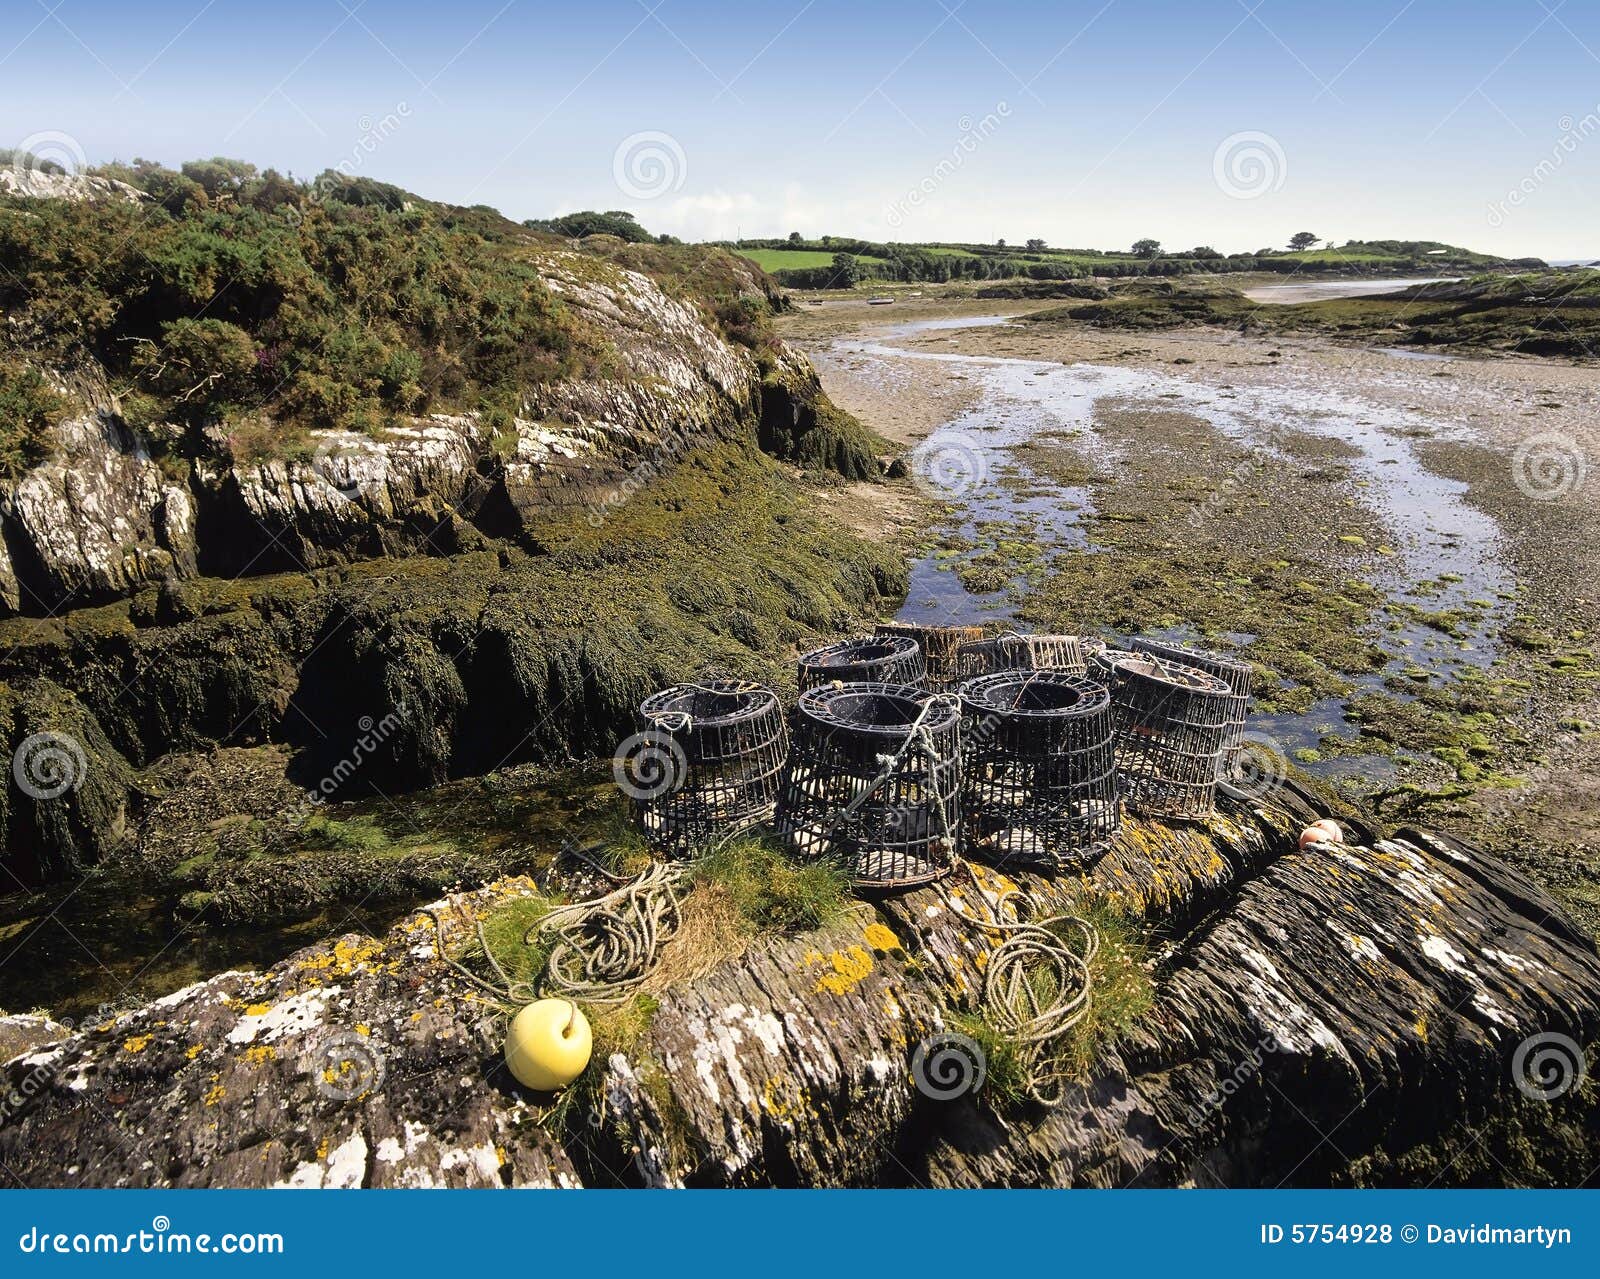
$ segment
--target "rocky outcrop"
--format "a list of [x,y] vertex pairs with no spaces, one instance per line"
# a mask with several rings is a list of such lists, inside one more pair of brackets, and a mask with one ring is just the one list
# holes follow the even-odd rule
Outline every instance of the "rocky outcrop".
[[[56,427],[56,455],[0,489],[0,612],[38,615],[129,594],[145,582],[207,576],[233,577],[312,569],[384,556],[453,554],[485,545],[485,537],[520,537],[579,510],[598,526],[645,487],[698,450],[728,442],[762,443],[780,456],[861,477],[875,471],[871,443],[858,425],[830,406],[804,356],[779,347],[775,377],[695,305],[669,295],[648,275],[581,254],[551,250],[540,256],[545,282],[566,306],[580,312],[610,353],[602,375],[529,385],[517,415],[497,428],[478,413],[434,414],[364,432],[314,431],[281,456],[255,457],[231,421],[190,429],[166,422],[143,432],[128,425],[102,374],[90,367],[57,379],[75,410]],[[152,456],[151,436],[161,439],[161,455],[181,460],[164,469]]]
[[124,424],[102,380],[78,376],[70,386],[83,408],[55,426],[58,454],[25,474],[6,491],[0,514],[0,611],[41,613],[65,603],[91,604],[131,592],[141,584],[171,576],[193,576],[196,570],[195,507],[188,486],[169,479],[153,459],[147,441]]
[[[566,1121],[510,1079],[499,1060],[503,1022],[436,957],[431,926],[417,916],[378,940],[352,935],[302,952],[265,973],[230,972],[18,1057],[4,1067],[7,1084],[30,1100],[0,1132],[0,1159],[27,1185],[887,1185],[1123,1185],[1324,1183],[1376,1162],[1450,1185],[1467,1174],[1414,1161],[1458,1126],[1507,1115],[1553,1159],[1556,1142],[1578,1143],[1595,1159],[1594,1096],[1579,1087],[1545,1101],[1527,1092],[1527,1043],[1558,1034],[1581,1046],[1600,1037],[1600,960],[1536,887],[1474,849],[1430,833],[1299,851],[1291,838],[1307,811],[1289,792],[1270,807],[1238,802],[1205,828],[1128,823],[1110,854],[1077,884],[1025,884],[1044,900],[1116,900],[1169,940],[1154,962],[1155,1006],[1116,1042],[1102,1046],[1062,1105],[1049,1112],[1003,1105],[982,1089],[941,1100],[917,1086],[911,1063],[919,1046],[971,1005],[994,938],[957,921],[940,895],[927,889],[871,907],[824,932],[758,941],[742,956],[666,989],[639,1047],[605,1061],[599,1105]],[[534,887],[514,879],[442,903],[452,946],[463,942],[475,918]],[[963,892],[995,891],[1004,881],[986,871]]]
[[31,166],[0,168],[0,194],[41,199],[54,199],[78,202],[104,199],[138,203],[150,200],[145,193],[130,185],[117,180],[93,175],[46,171],[41,167]]

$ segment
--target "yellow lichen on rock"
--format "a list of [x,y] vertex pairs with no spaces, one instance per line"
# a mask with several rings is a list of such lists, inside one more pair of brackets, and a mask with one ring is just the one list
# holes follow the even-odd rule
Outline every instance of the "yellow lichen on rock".
[[126,1052],[136,1054],[145,1051],[153,1040],[153,1035],[148,1034],[131,1037],[124,1041],[123,1048]]
[[864,940],[876,951],[890,951],[903,949],[900,939],[891,928],[879,922],[873,922],[864,929]]
[[809,952],[805,958],[807,968],[825,965],[830,969],[818,977],[814,988],[817,993],[826,992],[841,996],[854,989],[874,968],[872,956],[859,945],[852,945],[845,951],[833,951],[827,957],[816,951]]

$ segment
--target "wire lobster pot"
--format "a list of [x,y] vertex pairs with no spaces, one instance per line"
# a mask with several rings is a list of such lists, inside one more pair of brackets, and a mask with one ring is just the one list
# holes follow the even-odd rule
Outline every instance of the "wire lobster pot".
[[1102,854],[1120,819],[1114,748],[1116,727],[1111,695],[1103,684],[1063,671],[1002,671],[968,681],[961,687],[963,758],[963,851],[998,866],[1061,872],[1080,867]]
[[1247,725],[1253,685],[1253,669],[1247,662],[1185,645],[1142,638],[1132,641],[1135,651],[1153,655],[1165,661],[1186,665],[1223,680],[1229,687],[1233,697],[1222,763],[1222,777],[1232,774],[1242,748],[1243,736]]
[[778,697],[769,689],[736,679],[670,687],[652,695],[640,705],[639,730],[626,755],[616,760],[617,779],[632,800],[636,824],[650,846],[671,857],[683,857],[728,833],[771,816],[789,746],[785,719]]
[[1108,647],[1103,641],[1095,640],[1093,648],[1087,654],[1088,676],[1106,685],[1114,694],[1121,681],[1116,669],[1118,663],[1137,656],[1133,651]]
[[926,680],[926,667],[922,650],[915,638],[904,635],[853,638],[817,649],[803,655],[798,660],[798,684],[801,692],[826,684],[882,683],[922,687]]
[[834,856],[846,865],[858,889],[883,890],[923,884],[942,878],[952,868],[959,832],[960,812],[959,703],[955,697],[928,693],[913,686],[876,683],[818,687],[802,693],[793,720],[793,744],[780,788],[774,825],[793,854],[805,860]]
[[941,626],[910,623],[881,623],[874,628],[877,636],[908,636],[917,642],[924,658],[927,687],[933,691],[947,691],[958,683],[958,655],[961,645],[981,640],[984,632],[980,626],[957,625]]
[[1065,671],[1079,675],[1087,673],[1082,639],[1078,636],[1062,635],[1005,634],[990,638],[962,644],[958,651],[957,671],[960,682],[999,671],[1044,669]]
[[1117,722],[1117,768],[1123,798],[1129,807],[1147,816],[1201,820],[1214,813],[1216,787],[1232,706],[1232,692],[1224,681],[1199,670],[1142,653],[1117,661],[1115,670],[1120,682],[1113,693]]

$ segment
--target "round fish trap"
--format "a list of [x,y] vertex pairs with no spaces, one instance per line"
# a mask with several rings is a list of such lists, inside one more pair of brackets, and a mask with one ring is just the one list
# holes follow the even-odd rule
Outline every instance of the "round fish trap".
[[1089,652],[1087,659],[1089,677],[1103,683],[1114,692],[1122,681],[1115,668],[1119,662],[1138,656],[1134,651],[1110,648],[1100,641],[1096,641],[1097,647]]
[[926,668],[921,647],[913,637],[901,635],[855,638],[826,646],[802,655],[798,662],[798,683],[801,692],[826,684],[881,683],[922,687],[926,679]]
[[1128,806],[1147,816],[1204,819],[1214,812],[1216,782],[1232,707],[1232,692],[1224,681],[1196,669],[1140,653],[1117,662],[1115,669],[1120,682],[1113,692],[1117,723],[1117,768],[1123,797]]
[[976,626],[939,626],[908,623],[881,623],[874,628],[877,636],[909,636],[919,644],[925,662],[927,687],[934,691],[946,691],[957,683],[958,655],[961,644],[982,640],[983,628]]
[[802,694],[794,717],[792,749],[779,792],[775,826],[795,854],[806,860],[832,855],[845,863],[859,889],[888,889],[926,883],[944,876],[952,866],[960,825],[959,703],[951,696],[931,695],[913,686],[876,683],[817,687]]
[[[636,824],[651,846],[671,856],[684,856],[731,830],[771,816],[788,747],[785,718],[777,696],[766,688],[738,680],[714,680],[702,685],[678,685],[653,694],[641,704],[633,779],[620,772],[618,779],[632,799]],[[655,756],[650,776],[646,777],[646,756]]]
[[1076,636],[1007,634],[960,645],[958,652],[958,677],[961,682],[1003,670],[1061,670],[1080,675],[1087,671],[1082,639]]
[[1102,853],[1118,824],[1120,813],[1114,755],[1115,719],[1110,692],[1103,684],[1062,671],[1006,671],[972,679],[961,687],[963,759],[963,851],[997,865],[1059,872],[1078,867]]
[[1231,689],[1232,703],[1222,763],[1223,777],[1231,774],[1242,747],[1242,738],[1247,725],[1253,682],[1253,669],[1248,663],[1212,652],[1196,649],[1186,645],[1147,639],[1134,639],[1133,650],[1197,669],[1224,681]]

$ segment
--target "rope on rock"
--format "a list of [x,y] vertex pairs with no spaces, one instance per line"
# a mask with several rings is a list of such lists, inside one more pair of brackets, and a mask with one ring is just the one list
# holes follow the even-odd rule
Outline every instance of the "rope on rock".
[[[1037,919],[1037,905],[1031,896],[1016,886],[1004,888],[992,900],[970,866],[965,864],[987,918],[970,915],[948,889],[941,890],[946,906],[958,918],[979,931],[999,931],[1003,941],[989,953],[980,1002],[985,1021],[1016,1046],[1023,1074],[1023,1090],[1029,1098],[1048,1108],[1060,1104],[1069,1081],[1059,1059],[1060,1041],[1091,1011],[1093,983],[1090,967],[1099,950],[1099,933],[1089,921],[1068,913]],[[1075,927],[1081,934],[1083,949],[1080,955],[1057,930]]]
[[543,984],[556,995],[601,1004],[625,1003],[659,963],[661,949],[676,933],[681,922],[679,891],[687,870],[683,864],[662,862],[653,864],[633,880],[599,897],[553,909],[527,930],[522,941],[529,946],[540,933],[554,936]]

